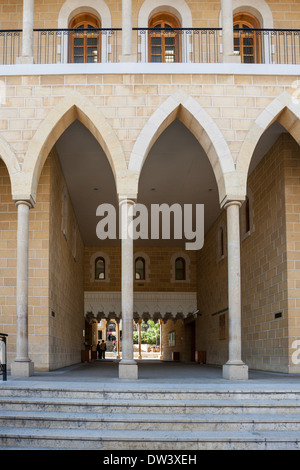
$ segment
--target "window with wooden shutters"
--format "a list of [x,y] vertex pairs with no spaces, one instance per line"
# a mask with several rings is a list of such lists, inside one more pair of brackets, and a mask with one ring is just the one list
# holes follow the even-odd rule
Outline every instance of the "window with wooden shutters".
[[94,15],[88,14],[81,14],[74,17],[70,23],[69,28],[74,30],[70,31],[69,48],[69,62],[76,63],[93,63],[100,62],[100,53],[101,33],[99,30],[101,27],[100,21]]
[[258,21],[253,15],[246,13],[235,14],[233,19],[234,31],[234,50],[239,53],[242,63],[260,63],[260,55],[261,43],[260,36],[259,32],[254,30],[260,28],[260,25]]
[[180,52],[179,33],[178,29],[173,28],[180,28],[180,24],[178,20],[175,16],[168,13],[159,13],[151,18],[149,25],[150,30],[149,33],[149,62],[164,63],[172,63],[180,61]]

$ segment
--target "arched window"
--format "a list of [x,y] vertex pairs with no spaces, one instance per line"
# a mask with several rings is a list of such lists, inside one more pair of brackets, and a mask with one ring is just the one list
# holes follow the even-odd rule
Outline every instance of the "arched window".
[[185,280],[186,278],[186,270],[185,261],[182,257],[175,259],[175,280]]
[[138,280],[145,280],[145,259],[141,257],[137,257],[135,261],[135,279]]
[[98,257],[95,262],[95,279],[104,280],[105,278],[105,261],[103,257]]
[[234,15],[233,19],[234,31],[234,50],[239,53],[242,63],[261,63],[260,53],[261,47],[260,36],[254,29],[260,28],[259,21],[252,15],[248,13],[241,13]]
[[177,18],[173,15],[169,13],[158,13],[152,17],[149,23],[149,28],[154,28],[149,31],[149,62],[168,63],[180,62],[180,53],[179,36],[178,31],[174,30],[174,28],[180,28],[180,24]]
[[78,31],[70,31],[69,50],[69,62],[74,63],[91,63],[100,62],[100,41],[101,37],[100,32],[96,30],[102,27],[99,20],[95,15],[83,13],[76,16],[72,19],[69,25],[69,29],[73,29]]

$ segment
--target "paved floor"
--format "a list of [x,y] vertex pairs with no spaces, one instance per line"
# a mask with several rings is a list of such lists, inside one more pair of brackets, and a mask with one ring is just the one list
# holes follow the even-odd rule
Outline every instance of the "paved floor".
[[250,370],[248,381],[230,381],[222,378],[222,367],[204,365],[193,363],[182,363],[153,360],[143,360],[137,361],[139,369],[139,380],[118,379],[118,361],[109,359],[79,364],[49,372],[35,372],[33,376],[26,378],[11,377],[9,373],[6,382],[0,380],[0,387],[7,385],[15,387],[26,385],[32,388],[44,386],[57,387],[96,388],[107,389],[127,387],[131,384],[134,389],[146,389],[150,386],[154,389],[192,389],[211,388],[230,389],[234,388],[247,389],[282,389],[291,388],[300,390],[300,374],[284,374]]

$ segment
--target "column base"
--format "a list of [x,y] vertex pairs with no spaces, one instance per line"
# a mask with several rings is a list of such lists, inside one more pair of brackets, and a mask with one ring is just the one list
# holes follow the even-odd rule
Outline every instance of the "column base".
[[20,361],[16,361],[11,363],[11,376],[22,377],[29,377],[33,375],[34,373],[34,363],[30,361],[24,362]]
[[227,364],[223,365],[223,377],[224,379],[233,380],[248,380],[248,366],[243,363],[239,364]]
[[16,64],[34,64],[34,60],[33,56],[21,56],[16,58]]
[[138,366],[136,362],[134,361],[122,362],[122,360],[119,364],[119,379],[123,379],[136,380],[138,379]]
[[229,55],[223,56],[223,63],[241,63],[241,57],[238,55],[232,54],[234,55]]
[[123,63],[125,62],[130,63],[137,63],[137,56],[134,54],[124,54],[119,56],[119,61]]

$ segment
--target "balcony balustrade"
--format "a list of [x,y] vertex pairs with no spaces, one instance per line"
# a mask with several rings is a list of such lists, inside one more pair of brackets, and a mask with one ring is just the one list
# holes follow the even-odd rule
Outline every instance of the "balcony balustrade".
[[[133,45],[137,62],[194,63],[223,63],[222,52],[222,28],[133,28]],[[106,29],[94,29],[34,29],[33,49],[34,64],[95,63],[117,63],[122,53],[122,28]],[[242,63],[281,64],[300,64],[300,29],[234,29],[234,53],[240,56]],[[17,63],[17,58],[22,55],[22,30],[0,30],[0,65],[12,65]]]

